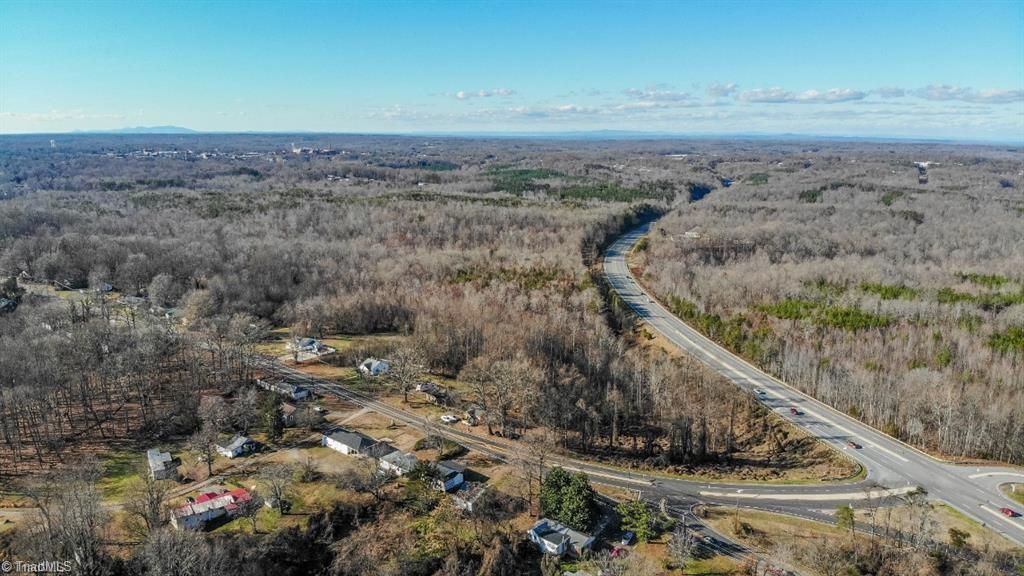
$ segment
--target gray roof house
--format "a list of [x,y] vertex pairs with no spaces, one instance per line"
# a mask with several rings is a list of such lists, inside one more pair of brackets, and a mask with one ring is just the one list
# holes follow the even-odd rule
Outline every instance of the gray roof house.
[[252,451],[255,446],[255,442],[251,439],[245,436],[238,435],[228,440],[218,441],[215,445],[217,452],[228,458],[234,458]]
[[148,467],[151,477],[158,480],[165,479],[173,479],[177,477],[177,470],[174,464],[175,459],[168,452],[160,452],[157,448],[153,448],[146,451]]
[[418,463],[417,457],[413,454],[399,451],[396,450],[379,458],[379,467],[383,470],[391,472],[399,476],[406,474],[412,471]]
[[487,484],[476,482],[464,482],[452,495],[453,502],[456,507],[470,513],[474,512],[474,507],[477,501],[487,491]]
[[322,438],[322,445],[333,449],[345,454],[364,454],[378,441],[362,433],[349,431],[340,429],[329,434],[324,434]]
[[465,466],[452,461],[446,460],[437,463],[437,467],[440,477],[438,481],[438,489],[446,492],[457,488],[463,484]]
[[590,548],[595,540],[593,536],[574,530],[554,520],[544,518],[535,523],[528,533],[528,537],[539,546],[542,552],[561,556],[567,554],[578,556],[584,551]]

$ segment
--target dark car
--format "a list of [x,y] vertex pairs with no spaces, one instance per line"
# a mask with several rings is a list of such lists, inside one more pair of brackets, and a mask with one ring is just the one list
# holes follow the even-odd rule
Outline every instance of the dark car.
[[789,410],[792,415],[800,415],[801,413],[797,408],[793,407],[792,406]]
[[862,447],[861,445],[851,440],[847,443],[847,447],[854,449],[861,449]]
[[632,544],[635,538],[635,534],[631,531],[626,531],[623,535],[621,542],[622,545],[628,545]]

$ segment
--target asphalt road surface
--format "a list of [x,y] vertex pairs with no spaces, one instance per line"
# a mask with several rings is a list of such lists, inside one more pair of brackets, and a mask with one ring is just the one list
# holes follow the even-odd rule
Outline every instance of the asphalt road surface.
[[[611,286],[644,321],[673,343],[755,397],[769,408],[822,441],[844,451],[867,468],[869,482],[892,489],[924,487],[931,498],[942,501],[1024,547],[1024,517],[1007,518],[998,510],[1006,506],[1023,513],[1020,505],[1008,499],[999,489],[999,484],[1024,481],[1024,469],[1007,467],[983,467],[963,466],[940,461],[804,394],[762,371],[716,344],[672,314],[639,285],[628,268],[626,258],[630,249],[651,227],[650,223],[639,227],[620,237],[606,252],[604,270]],[[761,488],[746,486],[746,494],[736,494],[736,500],[754,498],[751,493],[765,492]],[[838,494],[850,491],[849,487],[833,486],[823,491]],[[715,486],[704,492],[719,495],[737,488],[725,487],[724,491]],[[812,507],[805,494],[798,494],[797,501]],[[778,488],[770,488],[768,492],[778,494]],[[859,448],[848,446],[853,441]],[[819,501],[815,508],[824,508]],[[807,492],[806,486],[798,492]]]

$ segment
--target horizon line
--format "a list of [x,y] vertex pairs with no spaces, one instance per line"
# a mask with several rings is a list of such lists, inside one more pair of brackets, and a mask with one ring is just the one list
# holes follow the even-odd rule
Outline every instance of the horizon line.
[[420,137],[535,139],[571,139],[575,136],[585,136],[581,139],[601,141],[657,139],[680,140],[690,139],[783,140],[805,139],[810,140],[854,140],[866,142],[941,143],[950,144],[1024,145],[1024,136],[1017,140],[994,138],[990,139],[965,137],[885,135],[856,135],[822,134],[795,132],[685,132],[612,129],[530,131],[526,130],[466,131],[457,130],[388,131],[244,130],[199,130],[171,125],[141,126],[111,129],[75,130],[60,132],[0,132],[0,137],[56,136],[68,137],[97,136],[227,136],[234,135],[363,136]]

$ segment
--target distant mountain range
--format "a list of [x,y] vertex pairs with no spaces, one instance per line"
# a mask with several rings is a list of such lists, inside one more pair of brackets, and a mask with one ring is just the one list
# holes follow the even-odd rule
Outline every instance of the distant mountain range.
[[198,131],[183,127],[170,125],[154,126],[149,127],[143,126],[129,127],[105,130],[78,130],[71,132],[77,134],[198,134]]

